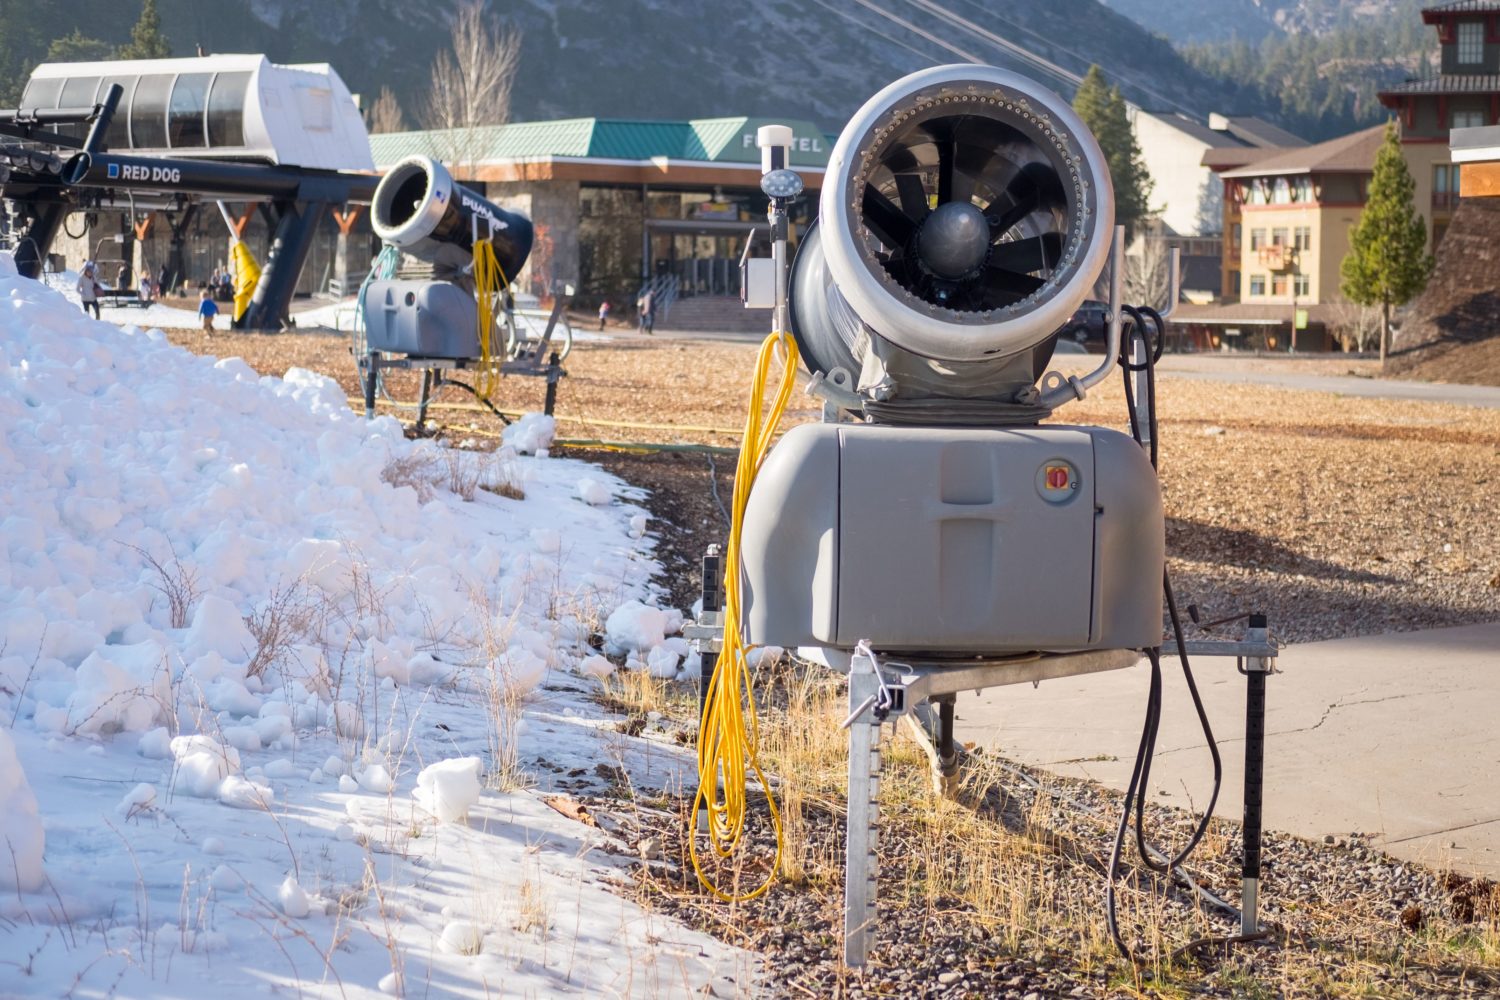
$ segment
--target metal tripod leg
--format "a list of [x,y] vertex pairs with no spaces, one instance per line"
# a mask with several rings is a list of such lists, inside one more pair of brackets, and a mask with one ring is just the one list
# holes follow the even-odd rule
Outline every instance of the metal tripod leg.
[[423,368],[422,379],[418,407],[418,411],[415,424],[415,432],[418,437],[423,436],[434,380],[434,371],[430,368]]
[[849,686],[849,707],[851,715],[860,712],[849,726],[849,769],[846,835],[845,924],[844,963],[851,968],[864,968],[874,937],[876,910],[878,814],[878,797],[880,766],[879,743],[880,725],[873,708],[881,687],[870,658],[857,655],[852,659]]

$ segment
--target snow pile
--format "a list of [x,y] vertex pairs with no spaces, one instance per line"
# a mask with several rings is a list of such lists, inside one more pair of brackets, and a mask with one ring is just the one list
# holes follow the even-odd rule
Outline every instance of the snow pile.
[[[643,962],[682,973],[682,988],[661,995],[704,995],[725,948],[609,893],[590,832],[525,789],[591,770],[604,753],[597,710],[575,675],[602,676],[615,669],[606,651],[638,669],[681,669],[680,615],[651,607],[654,564],[631,488],[591,465],[518,453],[548,450],[552,421],[524,419],[500,454],[515,491],[461,490],[453,482],[486,482],[494,457],[406,441],[396,421],[355,416],[335,381],[298,369],[281,379],[257,376],[242,360],[198,357],[172,346],[161,333],[94,322],[45,286],[17,278],[10,258],[0,253],[0,721],[0,818],[0,880],[11,953],[27,955],[34,992],[140,996],[298,988],[316,997],[401,989],[401,980],[447,983],[476,995],[502,974],[525,995],[634,995]],[[575,928],[567,970],[531,955],[533,936],[474,900],[522,896],[529,885],[558,908],[557,925]],[[482,763],[526,771],[515,787],[482,794]],[[58,936],[52,907],[60,900],[85,934]],[[309,944],[330,975],[322,984],[303,981]],[[265,929],[292,922],[285,948],[264,946]],[[397,468],[441,470],[436,482],[404,482]],[[652,776],[677,787],[690,754]],[[610,620],[607,650],[591,646],[596,621]],[[346,934],[347,921],[382,929],[376,936]]]
[[16,752],[14,741],[7,730],[0,728],[0,848],[4,851],[6,863],[0,865],[0,890],[37,891],[44,883],[43,861],[45,834],[38,813],[38,804]]
[[482,763],[478,757],[465,757],[438,762],[425,768],[419,773],[414,797],[420,806],[441,822],[452,822],[462,819],[479,799],[481,793],[480,776],[482,772]]

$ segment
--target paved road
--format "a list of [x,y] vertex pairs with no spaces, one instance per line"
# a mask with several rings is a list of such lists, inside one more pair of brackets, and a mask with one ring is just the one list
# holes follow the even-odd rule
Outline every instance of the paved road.
[[[1279,674],[1268,680],[1266,826],[1313,838],[1362,832],[1395,856],[1500,877],[1500,650],[1500,623],[1294,645],[1282,651]],[[1127,784],[1142,720],[1148,676],[1143,665],[1114,673],[998,689],[958,699],[958,736],[1060,773],[1088,777],[1121,789]],[[1153,778],[1152,797],[1179,805],[1205,804],[1211,777],[1207,750],[1176,665],[1164,663],[1166,696]],[[1194,667],[1225,760],[1225,779],[1218,814],[1238,819],[1243,785],[1244,684],[1230,659],[1202,659]]]
[[1500,409],[1500,387],[1446,384],[1340,375],[1324,375],[1301,372],[1268,370],[1265,365],[1248,366],[1236,365],[1233,360],[1214,359],[1210,364],[1186,357],[1176,358],[1170,356],[1163,359],[1160,370],[1174,377],[1244,384],[1257,384],[1289,389],[1324,392],[1361,397],[1443,403]]

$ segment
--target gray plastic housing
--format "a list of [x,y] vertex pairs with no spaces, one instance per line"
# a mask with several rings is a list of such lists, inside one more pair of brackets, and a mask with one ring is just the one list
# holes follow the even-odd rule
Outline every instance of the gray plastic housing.
[[963,430],[820,423],[791,429],[765,459],[749,498],[742,534],[745,634],[750,643],[852,649],[860,639],[883,651],[944,656],[1141,648],[1161,643],[1164,523],[1158,478],[1140,446],[1123,434],[1102,428],[1061,426]]
[[445,281],[391,279],[371,281],[366,290],[364,301],[367,346],[369,350],[397,353],[419,358],[470,359],[479,357],[477,305],[474,296],[459,286]]

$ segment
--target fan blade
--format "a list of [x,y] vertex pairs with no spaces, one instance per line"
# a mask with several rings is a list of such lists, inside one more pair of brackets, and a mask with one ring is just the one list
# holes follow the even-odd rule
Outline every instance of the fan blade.
[[1042,287],[1044,280],[1030,275],[1009,270],[992,264],[985,269],[985,277],[989,285],[999,291],[1011,293],[1019,297],[1024,297],[1032,294]]
[[1031,238],[997,243],[992,249],[989,261],[990,266],[1013,272],[1026,273],[1050,269],[1055,266],[1061,254],[1062,244],[1061,234],[1048,233]]
[[963,145],[958,148],[955,164],[952,194],[953,201],[972,202],[979,181],[997,154],[996,150],[985,146]]
[[1045,185],[1055,186],[1056,179],[1050,168],[1043,164],[1033,163],[1024,167],[1008,182],[1004,193],[991,204],[985,213],[996,233],[1004,233],[1042,205]]
[[894,174],[908,173],[917,170],[921,165],[909,148],[904,146],[897,146],[884,156],[881,163]]
[[954,168],[956,156],[956,141],[952,137],[940,139],[936,142],[938,158],[937,201],[939,205],[947,203],[953,199]]
[[908,218],[919,221],[925,218],[930,212],[926,192],[919,177],[915,174],[907,173],[895,175],[901,209]]
[[916,223],[904,215],[898,207],[871,185],[867,183],[862,202],[862,212],[866,226],[886,245],[893,248],[905,246],[916,230]]

